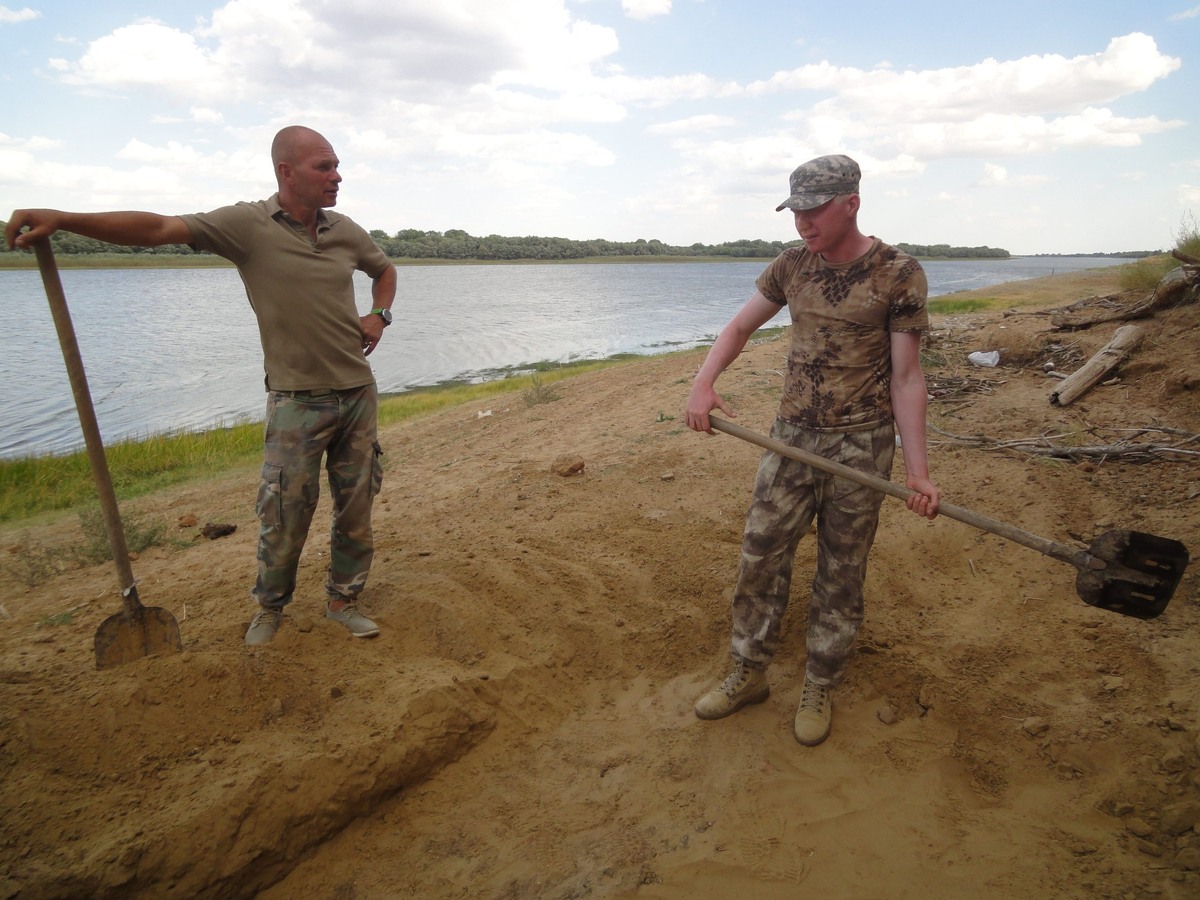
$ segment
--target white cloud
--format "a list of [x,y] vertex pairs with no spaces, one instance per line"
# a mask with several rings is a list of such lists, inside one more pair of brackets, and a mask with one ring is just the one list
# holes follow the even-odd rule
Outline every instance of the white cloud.
[[194,149],[173,141],[162,147],[154,147],[135,139],[128,142],[117,155],[119,159],[165,166],[181,166],[193,165],[199,161],[200,155]]
[[621,0],[622,9],[631,19],[643,20],[670,13],[672,5],[672,0]]
[[206,125],[212,125],[221,124],[224,120],[223,114],[218,110],[207,107],[192,107],[186,116],[151,115],[150,120],[153,124],[167,125],[191,122]]
[[873,156],[882,161],[903,156],[923,160],[979,156],[1034,156],[1077,147],[1131,147],[1140,145],[1144,137],[1184,126],[1181,120],[1119,116],[1103,104],[1143,90],[1180,68],[1181,60],[1162,54],[1151,37],[1137,33],[1112,39],[1103,52],[1069,58],[1056,55],[1031,56],[1009,61],[988,59],[972,66],[899,72],[884,64],[868,70],[822,62],[779,73],[741,87],[724,86],[721,93],[752,98],[812,94],[822,95],[811,106],[798,106],[780,116],[793,140],[828,151],[851,151],[860,159]]
[[1004,155],[1039,155],[1070,147],[1128,147],[1140,145],[1143,134],[1151,134],[1181,126],[1181,121],[1162,122],[1154,117],[1130,119],[1115,116],[1110,110],[1089,108],[1076,115],[1049,118],[1033,115],[983,114],[969,121],[933,122],[899,125],[891,135],[879,135],[880,141],[901,148],[906,152],[925,159],[955,156]]
[[119,29],[90,43],[77,63],[69,67],[63,77],[68,83],[105,89],[139,88],[188,95],[208,85],[218,96],[233,97],[230,84],[212,56],[191,36],[154,20],[147,19]]
[[1007,181],[1008,173],[1005,167],[989,163],[984,165],[984,175],[979,184],[986,185],[998,185],[1003,184]]
[[994,187],[1031,186],[1044,184],[1049,180],[1047,176],[1034,174],[1015,177],[1010,176],[1008,168],[990,163],[984,163],[984,175],[977,183],[984,187]]
[[[574,122],[616,123],[627,115],[621,93],[640,98],[650,92],[671,93],[660,84],[630,90],[620,78],[615,93],[594,72],[619,46],[613,30],[571,18],[562,0],[449,0],[440,4],[403,4],[386,7],[363,0],[332,5],[294,0],[231,0],[191,33],[151,20],[142,20],[91,42],[75,64],[53,63],[70,85],[119,93],[135,92],[169,104],[187,104],[190,109],[220,109],[208,121],[228,120],[237,103],[265,104],[275,111],[274,124],[317,118],[351,127],[360,120],[392,122],[396,141],[431,152],[451,134],[480,135],[479,144],[500,133],[518,135]],[[188,119],[184,116],[159,113],[159,121]]]
[[1179,21],[1193,18],[1200,17],[1200,6],[1197,6],[1169,16],[1169,21]]
[[737,123],[732,117],[709,114],[704,114],[683,119],[660,123],[650,126],[646,129],[646,133],[654,135],[663,135],[667,136],[708,131],[727,128]]
[[40,12],[27,8],[23,8],[19,10],[14,10],[4,6],[0,6],[0,25],[15,24],[30,21],[41,17]]
[[62,142],[58,140],[37,136],[25,139],[15,138],[0,132],[0,147],[18,148],[23,151],[34,153],[57,149],[62,146]]
[[1145,88],[1180,68],[1182,60],[1161,54],[1151,36],[1135,33],[1112,39],[1103,53],[1067,58],[1057,55],[1030,56],[1006,62],[988,59],[971,66],[898,72],[885,65],[869,70],[833,66],[827,61],[776,74],[767,79],[746,85],[745,92],[750,96],[783,91],[832,91],[834,97],[817,106],[837,107],[844,113],[914,121],[972,119],[984,114],[1016,115],[1073,111],[1113,100]]

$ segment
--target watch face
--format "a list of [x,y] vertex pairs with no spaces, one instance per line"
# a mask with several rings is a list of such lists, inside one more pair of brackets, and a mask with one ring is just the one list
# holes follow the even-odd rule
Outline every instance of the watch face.
[[386,324],[391,324],[393,320],[392,314],[389,309],[382,309],[379,314],[380,314]]

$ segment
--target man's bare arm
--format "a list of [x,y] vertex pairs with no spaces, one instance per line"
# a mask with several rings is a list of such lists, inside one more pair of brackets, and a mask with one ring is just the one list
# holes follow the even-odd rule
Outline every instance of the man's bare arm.
[[25,209],[14,211],[6,227],[6,240],[10,249],[26,248],[38,240],[48,237],[56,231],[62,230],[110,243],[127,246],[159,246],[167,244],[185,244],[191,241],[190,230],[180,217],[137,211],[120,211],[96,213],[79,213],[48,209]]

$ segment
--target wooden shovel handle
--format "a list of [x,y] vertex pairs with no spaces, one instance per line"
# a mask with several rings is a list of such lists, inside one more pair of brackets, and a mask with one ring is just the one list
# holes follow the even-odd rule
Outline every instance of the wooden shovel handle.
[[126,612],[132,615],[141,605],[134,588],[135,582],[115,494],[74,328],[71,319],[53,251],[48,239],[34,242],[34,250],[56,328],[75,402],[97,490],[109,544],[117,570]]
[[[785,444],[723,419],[709,416],[712,428],[753,443],[780,455],[800,461],[820,470],[903,500],[916,493],[908,488],[865,472]],[[943,501],[939,503],[939,513],[951,518],[1015,542],[1045,555],[1081,568],[1095,569],[1106,567],[1103,561],[1080,549],[1046,539],[973,511]]]

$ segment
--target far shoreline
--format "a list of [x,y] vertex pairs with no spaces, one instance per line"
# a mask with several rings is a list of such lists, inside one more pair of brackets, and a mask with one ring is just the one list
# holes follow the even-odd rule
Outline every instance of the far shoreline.
[[[699,264],[756,262],[765,265],[773,256],[719,256],[631,255],[570,258],[566,259],[460,259],[388,258],[398,267],[437,266],[551,265],[656,264],[695,263]],[[57,254],[56,262],[59,269],[160,269],[183,268],[235,268],[226,259],[209,254],[115,253],[111,254]],[[917,260],[944,262],[970,262],[984,260],[1001,263],[1025,259],[1060,258],[1136,259],[1128,254],[1114,253],[1045,254],[1040,253],[1004,257],[920,256]],[[0,252],[0,270],[33,270],[38,267],[34,254],[21,251]]]

